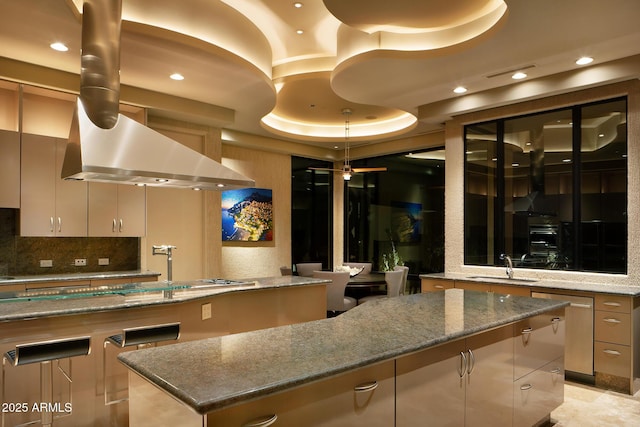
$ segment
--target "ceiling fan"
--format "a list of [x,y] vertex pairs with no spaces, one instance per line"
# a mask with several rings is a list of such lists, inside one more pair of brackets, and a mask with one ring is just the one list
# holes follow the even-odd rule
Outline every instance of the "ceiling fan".
[[323,168],[311,167],[308,169],[315,170],[321,170],[326,171],[341,172],[345,181],[351,180],[352,173],[375,172],[382,172],[387,171],[387,167],[370,167],[352,168],[350,164],[349,135],[350,125],[349,118],[352,113],[352,110],[348,108],[343,108],[342,113],[345,117],[345,148],[344,163],[342,169]]

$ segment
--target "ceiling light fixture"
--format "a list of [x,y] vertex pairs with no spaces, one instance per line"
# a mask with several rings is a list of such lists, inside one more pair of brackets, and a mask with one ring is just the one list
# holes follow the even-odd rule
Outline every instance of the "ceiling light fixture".
[[297,29],[299,30],[296,30],[296,33],[299,35],[301,35],[305,32],[301,29]]
[[296,8],[301,8],[303,7],[303,3],[299,2],[296,2],[292,5]]
[[184,76],[182,74],[178,73],[174,73],[170,75],[171,80],[180,81],[184,80]]
[[467,92],[467,88],[466,88],[462,86],[457,86],[453,91],[454,93],[461,94]]
[[50,47],[55,50],[61,52],[66,52],[69,50],[67,46],[63,43],[59,42],[55,42],[55,43],[50,44]]
[[593,63],[593,58],[591,57],[583,56],[576,60],[576,64],[579,65],[586,65],[591,63],[592,61]]
[[527,74],[523,72],[517,72],[512,75],[512,79],[517,80],[523,79],[527,77]]

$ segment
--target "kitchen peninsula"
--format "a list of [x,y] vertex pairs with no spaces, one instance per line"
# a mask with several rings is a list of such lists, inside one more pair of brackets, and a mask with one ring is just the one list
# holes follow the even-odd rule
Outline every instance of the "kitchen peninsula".
[[[0,351],[2,355],[22,345],[79,337],[89,337],[91,349],[88,355],[61,359],[58,365],[72,373],[72,393],[65,392],[65,378],[54,369],[54,403],[72,403],[72,413],[55,421],[55,426],[104,425],[127,425],[128,414],[126,369],[117,361],[117,355],[124,350],[135,349],[141,342],[123,348],[107,344],[112,336],[123,336],[126,330],[143,330],[169,324],[179,325],[178,337],[163,339],[157,345],[193,340],[319,319],[326,317],[326,280],[290,276],[233,281],[213,279],[184,282],[157,281],[113,283],[116,277],[97,277],[96,286],[85,286],[90,277],[66,276],[49,278],[44,283],[59,285],[32,288],[29,281],[36,279],[19,277],[2,282],[0,305]],[[25,402],[31,405],[40,401],[40,363],[16,366],[4,362],[2,382],[3,402]],[[4,425],[15,425],[41,418],[40,414],[11,411],[3,414]],[[6,291],[4,286],[8,281],[12,287],[24,286],[24,290]],[[73,282],[83,283],[78,286],[64,286]]]
[[277,426],[321,425],[326,426],[400,426],[423,425],[426,417],[436,425],[463,425],[466,416],[477,424],[530,426],[547,417],[563,400],[564,302],[453,289],[444,292],[411,295],[368,302],[334,318],[124,353],[118,357],[130,370],[130,423],[131,427],[164,425],[199,426],[269,426],[277,420]]

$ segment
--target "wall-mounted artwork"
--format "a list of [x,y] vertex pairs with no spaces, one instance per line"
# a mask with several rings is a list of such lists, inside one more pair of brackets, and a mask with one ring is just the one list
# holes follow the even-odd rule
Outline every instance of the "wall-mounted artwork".
[[222,241],[273,241],[273,218],[272,189],[248,188],[245,189],[222,191]]

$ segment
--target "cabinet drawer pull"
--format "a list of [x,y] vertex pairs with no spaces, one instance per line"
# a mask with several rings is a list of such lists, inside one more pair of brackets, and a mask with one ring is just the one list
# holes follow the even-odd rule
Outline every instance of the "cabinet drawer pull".
[[522,330],[522,334],[528,334],[532,332],[534,330],[530,327],[526,328]]
[[532,388],[532,385],[530,384],[525,384],[520,386],[520,390],[524,391],[528,390]]
[[551,319],[551,323],[557,323],[561,321],[561,318],[559,317],[555,317]]
[[354,391],[357,393],[361,393],[375,390],[378,386],[378,384],[376,380],[360,384],[354,387]]
[[589,304],[572,303],[574,302],[570,303],[570,307],[577,308],[581,308],[590,309],[593,307]]
[[277,419],[277,414],[269,414],[271,415],[262,416],[252,420],[242,425],[242,427],[266,427],[272,425]]
[[467,374],[471,374],[475,366],[475,357],[472,351],[470,349],[468,350],[469,356],[467,366]]
[[617,302],[604,302],[603,305],[613,307],[621,307],[621,304]]
[[621,323],[621,321],[617,319],[613,318],[603,318],[603,321],[607,323],[610,323],[617,324]]
[[464,377],[465,374],[467,370],[467,360],[466,356],[464,352],[460,352],[460,363],[458,371],[460,378]]
[[622,354],[618,351],[609,349],[606,349],[602,351],[606,354],[612,355],[619,356]]
[[442,285],[434,285],[434,288],[437,289],[444,289],[444,286]]
[[559,368],[553,368],[550,372],[550,373],[555,374],[559,374],[561,373],[561,369]]
[[532,333],[533,329],[530,327],[522,329],[522,337],[523,345],[526,346],[527,346],[530,338],[530,334]]

